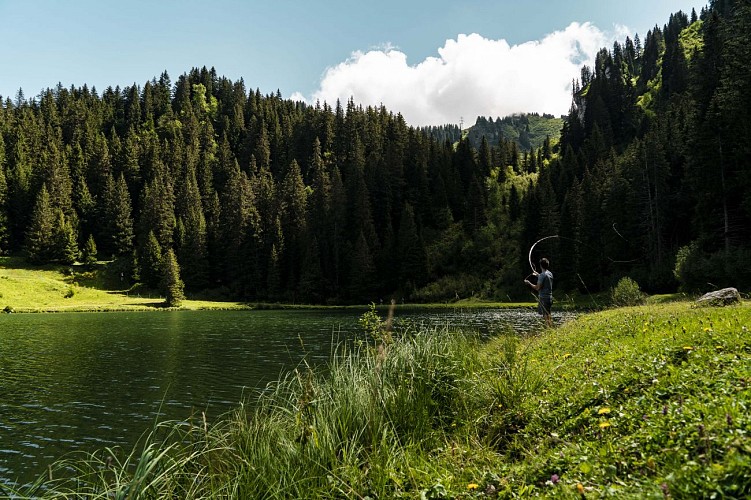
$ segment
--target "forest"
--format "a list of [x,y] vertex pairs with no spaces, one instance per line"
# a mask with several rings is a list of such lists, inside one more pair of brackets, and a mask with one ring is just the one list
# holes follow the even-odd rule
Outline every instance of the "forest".
[[[584,66],[573,86],[571,110],[563,120],[529,115],[524,128],[509,129],[519,118],[479,119],[468,131],[458,127],[414,128],[392,110],[340,102],[310,105],[247,89],[244,80],[231,81],[210,68],[193,68],[173,82],[166,72],[142,85],[104,89],[54,87],[28,99],[23,92],[0,101],[0,252],[24,255],[31,264],[107,261],[132,283],[160,290],[177,272],[188,294],[240,299],[329,304],[387,300],[442,301],[471,296],[503,300],[529,295],[521,280],[530,273],[528,250],[540,238],[555,235],[536,246],[533,258],[549,256],[559,293],[591,293],[609,288],[622,276],[631,276],[647,291],[699,291],[729,285],[751,290],[751,64],[751,6],[747,0],[715,0],[699,13],[674,13],[665,25],[599,50],[594,67]],[[563,124],[559,134],[529,134],[539,121]]]

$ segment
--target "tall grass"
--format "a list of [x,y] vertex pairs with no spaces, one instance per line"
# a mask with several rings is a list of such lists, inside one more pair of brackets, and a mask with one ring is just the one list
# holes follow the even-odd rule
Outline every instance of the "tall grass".
[[401,495],[419,496],[419,490],[433,480],[428,453],[445,444],[452,429],[468,419],[470,391],[480,358],[472,336],[440,330],[409,331],[387,345],[370,343],[341,345],[326,368],[318,371],[303,365],[266,388],[252,405],[242,405],[217,425],[181,423],[160,423],[133,452],[119,459],[119,450],[106,449],[84,458],[75,457],[56,463],[49,476],[17,496],[58,498],[314,498],[390,498]]
[[469,338],[445,332],[424,331],[408,335],[380,350],[364,344],[351,350],[345,348],[336,355],[325,374],[306,369],[298,370],[268,389],[254,410],[240,409],[234,416],[231,429],[242,468],[237,471],[238,495],[247,498],[297,498],[332,495],[356,498],[368,496],[388,497],[400,492],[416,490],[423,483],[417,457],[445,439],[445,430],[466,415],[464,395],[477,362],[475,349],[468,348]]

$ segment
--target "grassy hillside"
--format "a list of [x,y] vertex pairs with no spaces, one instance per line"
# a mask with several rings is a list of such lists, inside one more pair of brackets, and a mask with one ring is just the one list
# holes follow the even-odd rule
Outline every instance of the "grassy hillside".
[[[751,339],[751,305],[747,304],[721,309],[700,309],[685,302],[610,310],[586,315],[561,327],[524,339],[501,333],[487,344],[460,334],[419,330],[395,340],[378,332],[372,317],[364,323],[384,345],[363,345],[355,352],[342,352],[323,373],[302,367],[269,387],[255,405],[243,406],[216,427],[202,421],[159,426],[142,447],[125,456],[109,450],[84,460],[74,459],[51,468],[45,486],[22,493],[55,496],[86,494],[99,497],[366,498],[699,498],[706,497],[747,498],[751,493]],[[77,481],[64,479],[74,469]]]
[[[119,276],[114,274],[102,263],[89,267],[81,265],[68,266],[48,265],[38,267],[28,265],[21,257],[0,257],[0,310],[4,309],[8,312],[40,312],[126,310],[151,310],[162,308],[164,300],[156,291],[137,288],[127,289],[120,281]],[[237,302],[218,302],[187,300],[182,305],[183,309],[227,308],[245,307]]]
[[494,121],[479,117],[474,125],[468,129],[468,136],[474,147],[479,148],[483,135],[490,144],[496,145],[501,137],[516,142],[521,151],[527,151],[531,148],[535,150],[542,146],[545,139],[549,136],[552,146],[559,141],[564,120],[550,115],[526,114],[518,114],[505,117]]

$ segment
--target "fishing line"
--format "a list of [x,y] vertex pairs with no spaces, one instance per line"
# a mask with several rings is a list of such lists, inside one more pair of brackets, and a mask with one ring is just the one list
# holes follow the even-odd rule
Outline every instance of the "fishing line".
[[601,308],[600,307],[599,305],[592,294],[588,289],[588,288],[585,283],[581,277],[579,273],[577,273],[577,276],[582,284],[584,286],[585,290],[597,309]]
[[[580,240],[568,237],[557,235],[549,235],[551,236],[546,236],[534,242],[529,251],[528,256],[528,261],[533,274],[537,272],[532,261],[532,254],[534,249],[537,244],[548,239],[557,238],[572,241],[591,249],[600,250],[600,249],[585,243]],[[625,260],[617,260],[605,255],[603,257],[612,263],[619,264],[633,263],[642,259],[640,258]],[[614,227],[613,228],[617,234],[627,242]]]
[[617,230],[615,221],[614,223],[613,221],[612,228],[618,236],[628,243],[629,243],[627,239]]
[[[528,262],[533,272],[524,279],[527,280],[531,277],[538,274],[532,261],[532,254],[536,246],[543,241],[555,238],[572,241],[591,249],[602,250],[577,239],[558,235],[550,235],[539,239],[533,243],[529,250],[528,257]],[[589,290],[586,284],[578,272],[576,275],[583,286],[587,294],[595,305],[595,307],[599,309],[599,305]],[[637,262],[640,258],[628,260],[616,260],[606,255],[604,257],[612,263],[616,263],[621,264]],[[618,232],[614,221],[612,227],[618,236],[628,243],[628,241]]]

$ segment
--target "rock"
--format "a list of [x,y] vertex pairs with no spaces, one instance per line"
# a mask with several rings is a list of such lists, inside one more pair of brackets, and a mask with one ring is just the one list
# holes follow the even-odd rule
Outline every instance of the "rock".
[[708,306],[725,306],[741,302],[741,296],[737,289],[730,287],[731,288],[726,288],[712,292],[707,293],[701,297],[696,301],[697,305]]

